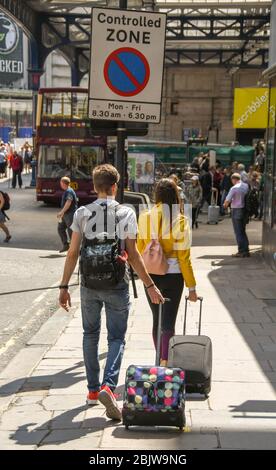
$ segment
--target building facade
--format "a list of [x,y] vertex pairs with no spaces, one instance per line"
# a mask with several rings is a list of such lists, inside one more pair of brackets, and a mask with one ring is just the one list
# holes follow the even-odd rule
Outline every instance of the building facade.
[[160,139],[183,140],[183,136],[194,133],[195,137],[199,134],[208,138],[209,142],[227,143],[237,140],[242,144],[252,145],[252,140],[256,137],[253,131],[247,140],[243,139],[243,132],[238,132],[233,127],[234,90],[241,87],[256,87],[262,75],[262,70],[256,69],[236,69],[233,74],[233,69],[200,67],[196,68],[166,67],[164,73],[163,101],[162,118],[160,125],[149,125],[149,138]]

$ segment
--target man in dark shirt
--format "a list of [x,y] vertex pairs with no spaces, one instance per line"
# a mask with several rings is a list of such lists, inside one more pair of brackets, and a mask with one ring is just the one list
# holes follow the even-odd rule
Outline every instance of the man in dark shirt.
[[224,176],[221,182],[220,186],[221,194],[220,213],[221,215],[225,215],[224,203],[227,196],[232,186],[231,175],[231,167],[226,167],[224,171]]
[[63,177],[60,181],[61,188],[64,192],[62,196],[61,205],[61,211],[56,215],[59,220],[58,227],[58,233],[61,239],[63,246],[59,252],[61,253],[66,251],[69,249],[69,245],[68,236],[71,241],[72,232],[71,227],[73,220],[74,214],[78,207],[77,204],[77,197],[75,191],[69,186],[71,182],[69,177]]

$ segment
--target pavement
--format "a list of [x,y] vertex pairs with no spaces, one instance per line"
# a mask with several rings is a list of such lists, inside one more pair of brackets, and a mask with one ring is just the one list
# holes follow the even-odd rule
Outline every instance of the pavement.
[[[276,449],[276,309],[275,274],[263,261],[259,246],[252,246],[252,256],[247,259],[235,259],[230,256],[235,250],[235,246],[197,246],[192,248],[193,264],[198,286],[198,293],[204,297],[202,333],[211,337],[213,344],[213,366],[212,389],[208,399],[197,395],[186,395],[186,427],[184,432],[168,427],[147,428],[133,427],[127,430],[119,423],[106,419],[104,406],[86,407],[86,384],[82,353],[82,333],[78,287],[72,293],[73,312],[68,313],[59,309],[28,342],[0,375],[0,449],[73,450],[85,449],[96,450],[219,449]],[[126,367],[131,364],[154,364],[154,354],[151,336],[151,314],[140,281],[137,281],[139,298],[133,299],[126,340],[126,347],[117,391],[122,402]],[[197,327],[198,304],[191,304],[187,332],[194,333]],[[104,328],[100,344],[100,356],[102,371],[105,363],[107,346]],[[176,331],[181,334],[183,321],[184,297],[179,312]]]

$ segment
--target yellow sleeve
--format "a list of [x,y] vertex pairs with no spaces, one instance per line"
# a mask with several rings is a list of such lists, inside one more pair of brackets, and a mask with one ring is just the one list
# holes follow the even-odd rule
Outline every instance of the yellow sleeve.
[[194,275],[192,266],[190,256],[191,236],[189,223],[187,219],[183,217],[180,223],[180,232],[181,236],[180,236],[175,244],[176,252],[180,267],[185,283],[188,288],[196,286],[196,281]]
[[142,254],[147,244],[148,226],[148,213],[143,213],[139,216],[138,223],[138,228],[137,245],[138,251]]
[[185,284],[188,288],[196,286],[196,281],[194,275],[190,257],[190,249],[186,250],[179,250],[178,257],[178,259],[180,267],[185,283]]

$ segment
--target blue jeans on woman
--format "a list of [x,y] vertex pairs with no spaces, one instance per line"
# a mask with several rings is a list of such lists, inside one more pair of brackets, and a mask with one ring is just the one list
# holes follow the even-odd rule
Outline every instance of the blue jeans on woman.
[[100,368],[98,350],[101,326],[101,315],[102,307],[105,306],[108,347],[107,357],[102,384],[108,386],[112,391],[116,388],[118,381],[119,375],[125,344],[125,337],[127,326],[130,305],[129,298],[129,288],[127,282],[121,281],[117,286],[112,289],[95,290],[81,286],[81,305],[83,328],[83,352],[89,391],[98,391],[100,388]]
[[244,209],[242,208],[233,208],[231,212],[232,214],[232,221],[238,247],[238,252],[241,253],[248,253],[249,249],[249,243],[248,238],[246,232],[246,223]]

